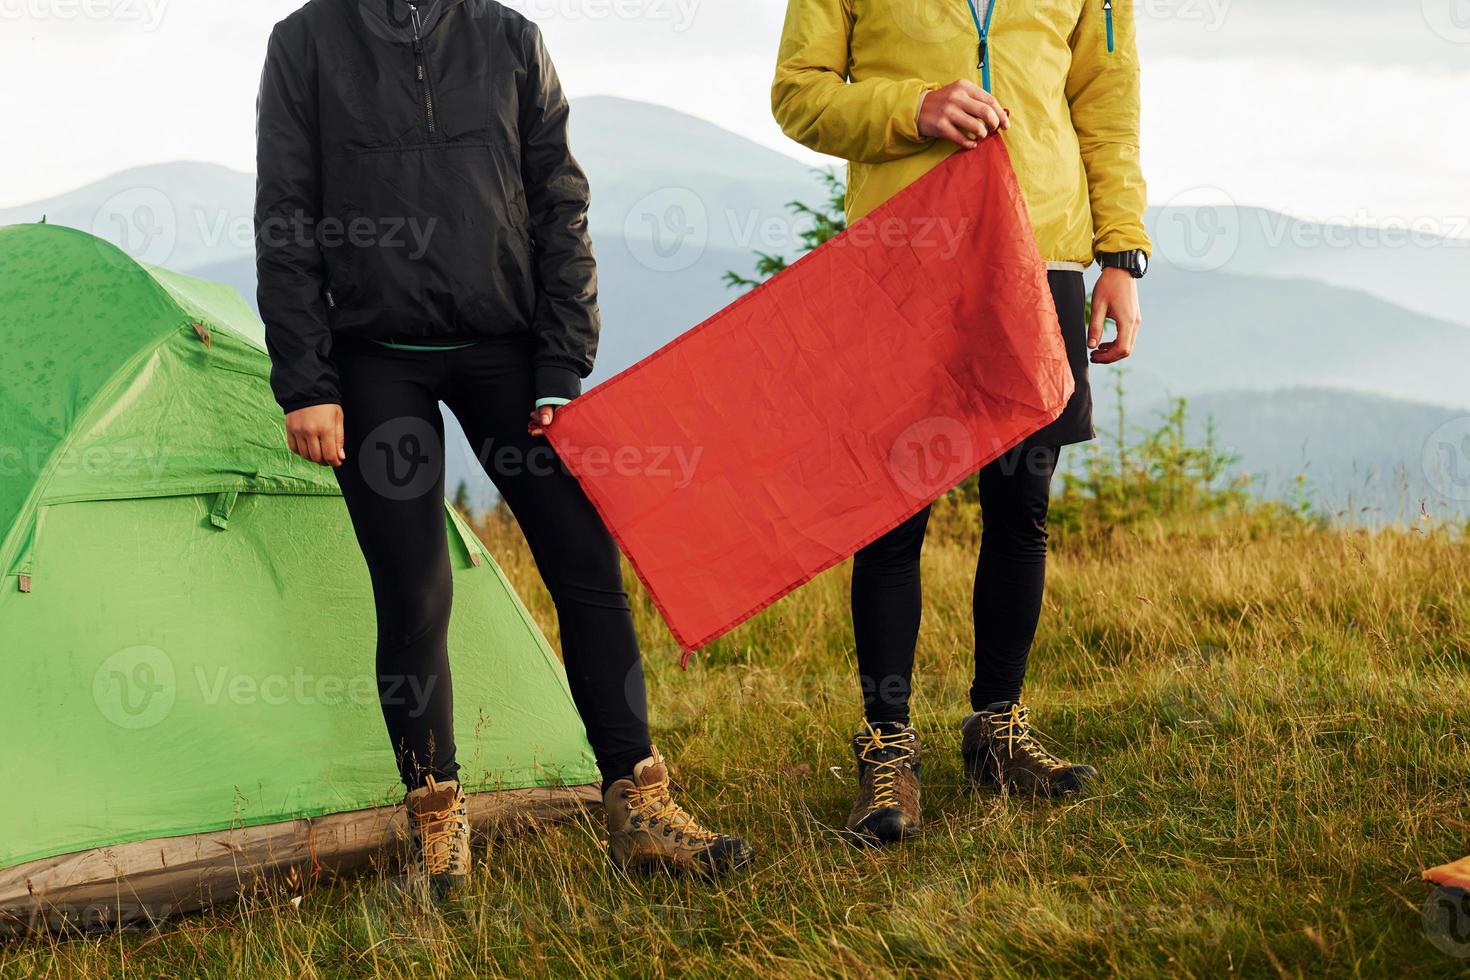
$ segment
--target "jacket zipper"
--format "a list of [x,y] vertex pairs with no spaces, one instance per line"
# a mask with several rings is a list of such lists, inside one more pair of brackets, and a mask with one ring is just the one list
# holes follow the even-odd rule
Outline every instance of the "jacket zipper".
[[1103,9],[1105,14],[1106,32],[1106,43],[1108,53],[1113,53],[1115,48],[1115,43],[1113,13],[1113,0],[1103,0]]
[[994,12],[999,0],[989,0],[982,22],[975,0],[966,0],[978,35],[978,54],[977,67],[981,73],[982,88],[987,92],[991,90],[990,53],[989,47],[990,27]]
[[420,17],[417,4],[410,2],[409,7],[411,13],[417,80],[423,87],[425,115],[428,131],[431,136],[436,135],[437,129],[432,81],[428,66],[427,56],[422,42]]

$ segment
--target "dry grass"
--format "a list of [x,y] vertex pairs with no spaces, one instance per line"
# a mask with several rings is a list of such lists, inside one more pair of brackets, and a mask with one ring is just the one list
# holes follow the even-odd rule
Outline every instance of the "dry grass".
[[[169,924],[161,933],[14,945],[0,951],[4,975],[236,977],[572,975],[1011,976],[1117,973],[1128,975],[1460,975],[1470,964],[1436,949],[1424,934],[1419,869],[1470,846],[1470,549],[1443,534],[1270,530],[1237,518],[1185,533],[1149,525],[1109,540],[1069,540],[1058,549],[1027,697],[1047,738],[1104,771],[1094,796],[1056,805],[968,792],[961,787],[956,726],[967,705],[971,552],[965,543],[933,541],[926,554],[928,604],[914,707],[925,747],[926,836],[899,851],[859,852],[838,836],[854,779],[845,740],[858,718],[843,569],[823,577],[679,670],[666,634],[641,593],[637,618],[648,645],[655,730],[690,800],[717,826],[745,832],[761,849],[754,869],[716,887],[666,880],[629,881],[607,870],[592,821],[478,846],[484,866],[471,895],[441,914],[411,913],[369,879],[308,893],[298,911],[285,893],[263,895],[236,910]],[[510,575],[553,637],[549,605],[515,533],[493,522],[484,529]]]

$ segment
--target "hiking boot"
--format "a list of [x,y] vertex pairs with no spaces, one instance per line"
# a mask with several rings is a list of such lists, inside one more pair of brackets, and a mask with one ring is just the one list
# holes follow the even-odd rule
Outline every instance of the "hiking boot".
[[660,870],[672,873],[688,872],[712,877],[745,865],[753,858],[753,849],[745,840],[707,830],[676,802],[670,793],[668,768],[656,748],[651,756],[635,765],[632,776],[612,782],[603,793],[612,862],[627,870]]
[[1432,882],[1442,888],[1455,888],[1470,891],[1470,855],[1457,861],[1426,870],[1423,874],[1424,880]]
[[470,835],[466,798],[456,780],[440,782],[429,776],[426,786],[410,791],[405,800],[409,821],[409,831],[413,854],[412,876],[422,876],[435,900],[442,899],[463,887],[468,881],[471,862]]
[[878,846],[901,841],[917,833],[921,820],[920,795],[920,748],[917,733],[910,726],[880,723],[878,727],[870,725],[853,737],[853,750],[857,761],[859,780],[859,792],[846,824],[847,830],[854,835],[854,843]]
[[972,782],[1001,786],[1012,792],[1028,795],[1054,797],[1076,792],[1099,774],[1092,766],[1069,763],[1056,757],[1037,741],[1029,724],[1029,709],[1017,702],[998,702],[966,718],[962,725],[962,754],[966,773]]

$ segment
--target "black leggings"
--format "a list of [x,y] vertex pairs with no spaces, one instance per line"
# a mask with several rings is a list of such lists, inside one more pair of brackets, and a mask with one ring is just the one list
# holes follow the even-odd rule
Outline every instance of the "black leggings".
[[622,583],[619,550],[576,481],[563,469],[545,440],[532,438],[526,430],[534,400],[530,352],[522,343],[488,341],[450,351],[401,351],[369,343],[341,344],[333,357],[341,378],[347,460],[336,472],[372,580],[377,616],[377,669],[383,713],[405,785],[413,790],[429,776],[454,779],[457,773],[447,635],[453,596],[444,507],[444,430],[438,402],[445,402],[461,423],[478,458],[518,522],[556,606],[570,688],[605,780],[621,777],[650,752],[645,689],[629,603]]
[[[969,698],[974,711],[998,702],[1019,700],[1029,653],[1039,619],[1044,587],[1050,486],[1060,452],[1056,446],[1021,446],[981,469],[978,482],[983,525],[974,589],[975,674]],[[930,512],[927,508],[857,553],[853,568],[852,603],[856,652],[866,716],[869,722],[907,723],[913,668],[922,607],[920,556]]]

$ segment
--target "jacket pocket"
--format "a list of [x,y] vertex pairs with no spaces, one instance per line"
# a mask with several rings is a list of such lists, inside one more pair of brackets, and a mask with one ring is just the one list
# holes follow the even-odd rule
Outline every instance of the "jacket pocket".
[[357,248],[352,245],[353,224],[363,216],[359,209],[348,207],[339,210],[334,218],[329,219],[333,224],[323,228],[320,242],[327,274],[327,286],[336,304],[353,297],[357,286]]

